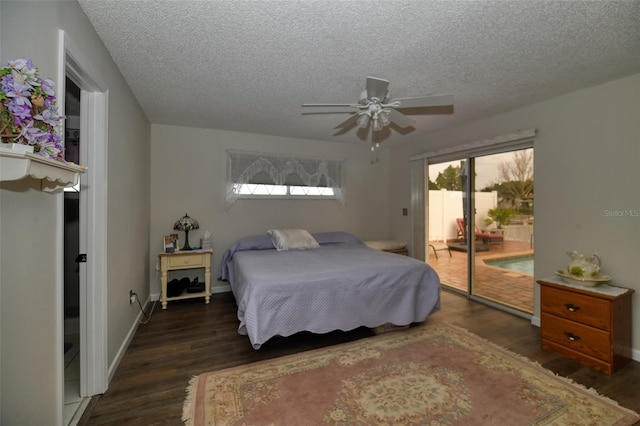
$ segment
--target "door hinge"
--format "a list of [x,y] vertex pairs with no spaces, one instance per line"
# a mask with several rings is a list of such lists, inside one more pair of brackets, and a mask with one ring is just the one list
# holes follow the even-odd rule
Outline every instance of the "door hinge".
[[87,261],[87,254],[80,254],[75,258],[75,262],[78,263],[86,263]]

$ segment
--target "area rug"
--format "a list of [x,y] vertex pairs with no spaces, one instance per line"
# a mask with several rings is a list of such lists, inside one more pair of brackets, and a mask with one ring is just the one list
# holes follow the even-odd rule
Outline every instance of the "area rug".
[[187,425],[507,425],[631,425],[640,419],[638,415],[582,386],[560,377],[532,362],[453,325],[428,322],[419,326],[348,343],[242,366],[202,374],[193,378],[187,390],[183,419]]

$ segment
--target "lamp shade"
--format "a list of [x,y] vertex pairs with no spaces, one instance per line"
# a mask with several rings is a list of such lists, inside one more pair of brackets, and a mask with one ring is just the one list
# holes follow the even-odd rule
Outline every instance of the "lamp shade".
[[178,230],[183,231],[188,230],[199,229],[199,225],[198,221],[189,216],[185,212],[185,215],[176,221],[174,225],[174,230]]
[[199,225],[198,221],[189,216],[185,212],[185,215],[176,221],[174,225],[174,230],[185,231],[185,243],[182,250],[191,250],[188,239],[188,235],[189,231],[195,229],[199,229]]

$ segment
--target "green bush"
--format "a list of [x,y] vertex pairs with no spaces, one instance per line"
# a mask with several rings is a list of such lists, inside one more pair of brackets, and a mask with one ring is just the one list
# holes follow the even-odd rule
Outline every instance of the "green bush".
[[514,210],[509,208],[494,208],[487,211],[487,217],[484,222],[486,226],[490,225],[495,222],[498,229],[501,229],[503,225],[507,225],[511,222],[510,218],[516,214]]

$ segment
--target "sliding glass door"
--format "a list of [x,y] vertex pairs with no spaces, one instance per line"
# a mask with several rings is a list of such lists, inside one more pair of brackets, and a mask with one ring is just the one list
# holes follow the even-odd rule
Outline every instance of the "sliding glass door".
[[458,159],[440,162],[430,158],[428,169],[428,208],[426,245],[428,263],[436,269],[445,287],[527,317],[533,313],[533,222],[533,147],[519,147],[511,150],[506,149],[467,153]]
[[533,219],[533,148],[512,151],[479,155],[472,158],[474,169],[474,179],[470,188],[472,196],[474,216],[470,218],[470,226],[474,231],[475,242],[474,261],[474,273],[471,282],[471,295],[529,314],[533,314],[533,295],[534,291],[533,268]]

